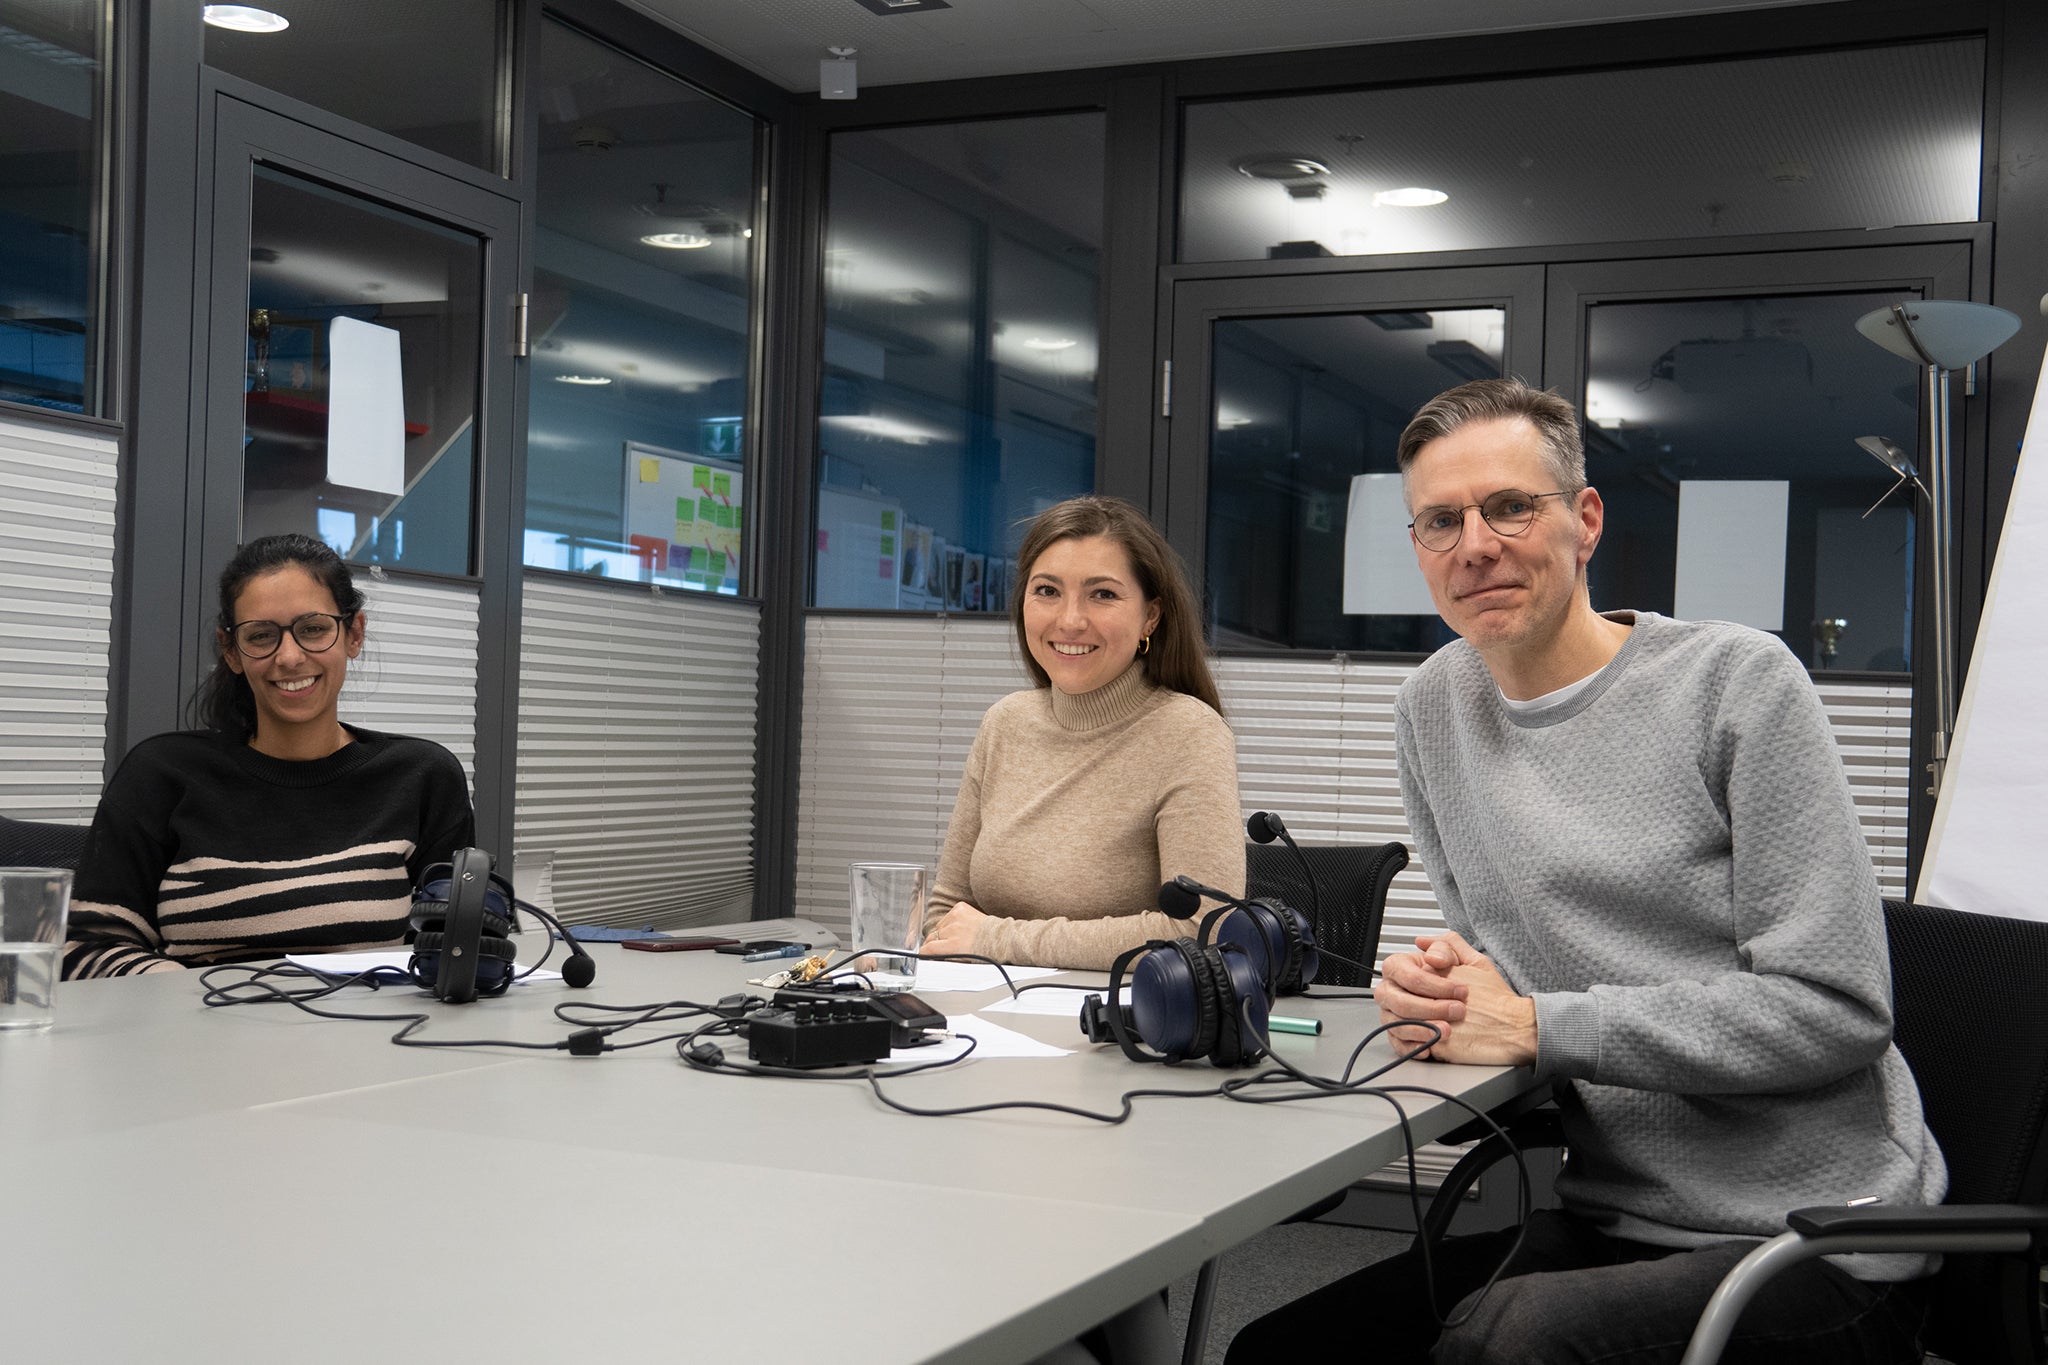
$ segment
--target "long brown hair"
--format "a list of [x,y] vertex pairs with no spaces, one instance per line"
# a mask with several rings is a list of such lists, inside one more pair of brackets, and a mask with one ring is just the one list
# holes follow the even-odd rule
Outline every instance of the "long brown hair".
[[1025,664],[1039,687],[1050,687],[1051,680],[1033,656],[1022,613],[1032,567],[1048,547],[1066,539],[1104,536],[1124,549],[1145,599],[1158,604],[1161,617],[1140,660],[1151,683],[1196,697],[1220,715],[1223,709],[1209,666],[1195,597],[1180,557],[1137,506],[1115,497],[1088,495],[1058,503],[1035,518],[1025,532],[1017,558],[1020,570],[1011,589],[1009,612]]

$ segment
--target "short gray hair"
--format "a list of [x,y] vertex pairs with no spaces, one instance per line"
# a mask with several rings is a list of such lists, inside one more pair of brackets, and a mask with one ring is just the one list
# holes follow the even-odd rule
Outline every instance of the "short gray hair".
[[1585,460],[1578,413],[1570,402],[1553,391],[1532,388],[1517,378],[1475,380],[1445,391],[1425,404],[1402,432],[1398,444],[1398,467],[1404,479],[1423,447],[1475,421],[1526,419],[1535,427],[1544,445],[1546,461],[1561,491],[1577,492],[1586,486]]

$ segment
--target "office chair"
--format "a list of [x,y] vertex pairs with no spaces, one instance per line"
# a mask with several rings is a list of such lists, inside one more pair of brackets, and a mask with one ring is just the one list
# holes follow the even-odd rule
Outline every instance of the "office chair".
[[[1410,861],[1407,848],[1398,841],[1382,844],[1301,845],[1302,860],[1283,844],[1247,843],[1247,899],[1273,898],[1305,913],[1319,905],[1314,932],[1324,955],[1312,990],[1319,987],[1369,988],[1391,879]],[[1200,1365],[1205,1353],[1220,1257],[1205,1261],[1197,1277],[1182,1357],[1183,1365]],[[1340,1206],[1346,1194],[1342,1191],[1283,1221],[1308,1222]],[[1301,865],[1305,858],[1320,896],[1313,893]],[[1331,953],[1364,965],[1357,967],[1332,959]]]
[[1940,1251],[1944,1265],[1934,1278],[1924,1345],[1941,1358],[1969,1362],[2037,1362],[2043,1355],[2041,1268],[2048,1245],[2048,997],[2048,924],[1886,900],[1884,907],[1893,973],[1895,1041],[1914,1072],[1926,1118],[1949,1167],[1946,1202],[1937,1207],[1823,1207],[1792,1211],[1786,1232],[1760,1246],[1729,1272],[1705,1309],[1684,1358],[1684,1365],[1710,1365],[1720,1354],[1749,1298],[1778,1270],[1814,1256],[1859,1251]]
[[18,820],[0,814],[0,866],[77,868],[87,834],[87,827],[83,826]]
[[[1409,861],[1408,849],[1398,841],[1384,844],[1304,844],[1299,847],[1320,892],[1320,911],[1315,934],[1325,954],[1315,986],[1361,988],[1371,985],[1371,964],[1375,962],[1390,881]],[[1319,902],[1293,851],[1277,843],[1247,843],[1247,894],[1250,899],[1274,898],[1307,914]],[[1364,970],[1329,958],[1330,953],[1365,964]]]
[[[1886,900],[1884,910],[1893,979],[1894,1040],[1914,1073],[1927,1122],[1949,1166],[1947,1202],[1935,1208],[1829,1207],[1797,1210],[1787,1215],[1790,1231],[1763,1244],[1730,1271],[1704,1311],[1682,1365],[1709,1365],[1718,1358],[1744,1305],[1775,1271],[1810,1257],[1845,1251],[1944,1251],[1944,1266],[1934,1279],[1924,1344],[1936,1357],[1963,1362],[2037,1362],[2043,1359],[2039,1272],[2048,1238],[2048,1017],[2048,925]],[[1507,1155],[1505,1144],[1489,1136],[1461,1160],[1436,1194],[1418,1236],[1438,1240],[1448,1227],[1460,1197],[1483,1168]],[[1554,1108],[1497,1116],[1524,1151],[1564,1141]],[[1444,1141],[1469,1140],[1483,1130],[1469,1125]]]

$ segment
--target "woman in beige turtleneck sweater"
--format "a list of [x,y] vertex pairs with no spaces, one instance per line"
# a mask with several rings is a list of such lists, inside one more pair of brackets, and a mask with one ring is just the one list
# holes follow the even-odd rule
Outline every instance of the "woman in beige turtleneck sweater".
[[1193,933],[1193,921],[1174,920],[1154,908],[1161,881],[1181,874],[1241,896],[1246,878],[1233,743],[1208,666],[1193,598],[1177,556],[1137,508],[1121,500],[1090,496],[1065,501],[1037,517],[1023,539],[1010,613],[1037,687],[1007,696],[987,711],[967,763],[925,917],[925,952],[970,952],[1014,964],[1105,970],[1120,952],[1148,941]]

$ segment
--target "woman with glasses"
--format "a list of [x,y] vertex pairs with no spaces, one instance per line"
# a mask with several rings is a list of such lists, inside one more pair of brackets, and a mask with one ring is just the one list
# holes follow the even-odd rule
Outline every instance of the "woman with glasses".
[[397,945],[408,928],[411,890],[422,870],[474,842],[474,821],[463,769],[447,750],[428,741],[345,725],[338,719],[338,695],[365,636],[364,600],[345,562],[327,545],[302,534],[267,536],[243,547],[221,574],[215,667],[193,701],[201,729],[158,735],[129,752],[102,795],[76,875],[64,971],[67,978],[125,975],[312,951],[339,951]]

